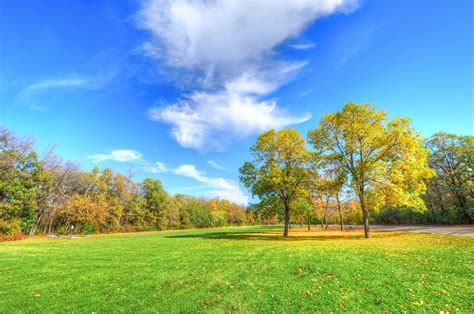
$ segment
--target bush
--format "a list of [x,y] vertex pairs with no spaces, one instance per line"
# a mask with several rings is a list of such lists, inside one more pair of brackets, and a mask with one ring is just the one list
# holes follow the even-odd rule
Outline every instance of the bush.
[[16,232],[18,233],[13,234],[6,239],[12,241],[23,240],[25,238],[23,234],[20,232]]
[[94,226],[90,224],[85,224],[81,229],[80,235],[81,234],[85,235],[86,234],[90,234],[95,233],[96,229],[95,226]]
[[0,234],[2,234],[8,237],[9,237],[15,234],[21,233],[21,220],[17,218],[11,218],[13,219],[4,220],[0,219]]
[[374,223],[385,224],[458,224],[469,223],[472,219],[474,215],[474,208],[469,208],[465,209],[456,207],[449,207],[442,210],[441,209],[422,211],[415,208],[405,207],[387,207],[381,209],[379,212],[372,215],[372,220]]
[[466,209],[466,212],[470,220],[470,221],[474,221],[474,203],[473,206],[470,207]]
[[470,209],[464,209],[456,207],[449,207],[442,210],[430,211],[427,213],[429,217],[430,221],[439,224],[459,224],[468,223],[470,219],[468,216],[470,212]]
[[372,219],[375,223],[384,224],[423,224],[427,223],[427,218],[424,212],[414,208],[408,207],[386,207],[381,209],[378,213],[374,213]]

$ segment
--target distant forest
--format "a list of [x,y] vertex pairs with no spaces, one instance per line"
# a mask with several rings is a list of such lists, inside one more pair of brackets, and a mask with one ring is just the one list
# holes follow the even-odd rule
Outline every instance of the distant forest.
[[100,170],[96,168],[89,172],[80,170],[76,164],[62,159],[51,151],[40,157],[34,149],[34,141],[29,138],[20,138],[3,126],[0,130],[0,233],[5,237],[16,237],[44,233],[57,233],[64,234],[75,233],[118,232],[215,227],[232,225],[253,224],[255,219],[252,211],[227,200],[198,198],[188,195],[178,194],[171,196],[166,192],[159,180],[148,178],[139,184],[132,180],[132,176],[114,172],[110,169]]

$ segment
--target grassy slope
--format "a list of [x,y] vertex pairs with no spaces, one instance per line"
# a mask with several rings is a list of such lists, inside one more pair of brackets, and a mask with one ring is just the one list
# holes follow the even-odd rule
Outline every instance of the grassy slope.
[[452,311],[473,312],[473,279],[474,239],[395,232],[374,232],[371,240],[362,239],[362,232],[291,232],[291,237],[285,241],[280,235],[281,229],[262,227],[250,227],[152,233],[100,235],[87,239],[35,239],[16,242],[0,243],[0,312],[37,311],[58,312],[71,311],[83,313],[129,311],[193,312],[203,310],[215,312],[286,311],[291,312],[310,311],[327,312],[367,310],[379,312],[383,310],[408,311]]

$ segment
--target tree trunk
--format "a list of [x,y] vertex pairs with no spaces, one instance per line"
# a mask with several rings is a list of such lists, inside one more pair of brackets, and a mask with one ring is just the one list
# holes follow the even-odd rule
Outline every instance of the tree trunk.
[[53,218],[51,217],[50,216],[48,230],[48,234],[51,234],[52,232]]
[[311,225],[310,220],[308,220],[307,225],[308,231],[312,230],[311,229]]
[[29,232],[29,236],[31,236],[35,234],[38,227],[42,218],[43,214],[44,211],[42,209],[39,214],[37,216],[34,224],[31,228]]
[[359,195],[359,199],[360,201],[363,214],[363,220],[364,226],[365,238],[369,238],[371,237],[370,234],[368,216],[368,212],[366,206],[364,195],[363,191],[360,191]]
[[283,236],[286,237],[288,237],[289,225],[290,215],[289,211],[290,211],[289,207],[286,203],[285,206],[285,224]]
[[326,198],[325,213],[324,212],[325,224],[325,229],[328,230],[328,222],[329,206],[329,194]]
[[36,222],[32,227],[29,232],[29,236],[31,236],[35,234],[37,229],[38,225]]
[[344,231],[344,227],[343,220],[342,212],[340,202],[339,195],[337,192],[336,197],[336,198],[338,209],[340,220],[340,225],[341,231]]
[[466,208],[466,200],[465,198],[461,193],[457,192],[455,193],[457,200],[458,206],[462,208]]
[[301,219],[300,222],[299,220],[300,228],[303,228],[303,223]]

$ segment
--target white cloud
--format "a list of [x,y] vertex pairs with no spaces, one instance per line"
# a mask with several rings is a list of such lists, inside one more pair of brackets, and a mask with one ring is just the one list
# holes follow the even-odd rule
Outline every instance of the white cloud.
[[142,170],[153,173],[159,173],[166,172],[170,170],[164,163],[160,162],[148,163],[150,162],[145,162],[145,164],[142,168]]
[[246,1],[178,1],[150,0],[145,2],[138,16],[140,26],[150,31],[154,37],[146,44],[146,49],[152,57],[163,58],[169,67],[196,68],[206,70],[213,66],[213,71],[220,71],[231,66],[239,66],[245,63],[257,61],[274,48],[288,38],[295,37],[301,33],[305,27],[318,18],[338,12],[349,13],[357,7],[357,0],[322,0],[318,1],[296,0],[284,0],[274,1],[268,0]]
[[181,165],[177,168],[174,171],[175,174],[181,175],[193,178],[201,182],[205,182],[205,178],[203,172],[197,170],[195,166],[190,164],[185,164]]
[[219,163],[215,161],[211,160],[209,160],[206,162],[214,168],[218,170],[226,171],[230,171],[231,170],[226,167],[225,167]]
[[96,163],[105,161],[128,162],[136,162],[142,160],[143,155],[139,152],[134,150],[115,150],[108,154],[101,154],[89,155],[88,158],[92,161]]
[[[307,26],[318,18],[339,12],[348,13],[357,8],[357,0],[323,0],[317,1],[297,0],[215,1],[184,1],[147,0],[137,16],[139,26],[150,32],[151,38],[142,47],[148,56],[156,60],[167,69],[167,76],[179,79],[178,86],[190,83],[192,92],[186,95],[178,102],[150,109],[149,118],[172,125],[172,135],[182,146],[203,151],[222,150],[233,141],[255,133],[303,122],[310,118],[309,114],[294,116],[277,107],[276,101],[265,98],[294,76],[306,63],[283,61],[273,49],[290,38],[296,38]],[[308,45],[294,45],[296,49],[310,49]]]
[[233,140],[242,138],[254,133],[262,132],[274,128],[281,128],[289,125],[304,122],[312,116],[308,114],[299,117],[295,117],[278,108],[275,101],[260,101],[256,94],[271,90],[270,86],[254,78],[244,79],[240,77],[236,81],[228,83],[224,90],[216,92],[194,92],[183,101],[167,106],[149,109],[149,115],[152,120],[162,121],[172,125],[172,135],[183,147],[194,148],[202,151],[221,150],[228,146]]
[[288,46],[290,47],[297,50],[307,50],[315,47],[316,45],[316,43],[309,43],[305,44],[292,44]]
[[184,176],[192,178],[209,186],[209,190],[203,192],[205,195],[211,197],[218,197],[223,198],[235,203],[240,204],[246,205],[249,200],[248,196],[241,190],[238,183],[232,180],[221,178],[211,178],[206,176],[204,172],[198,170],[194,165],[188,164],[181,165],[173,171],[175,174]]

